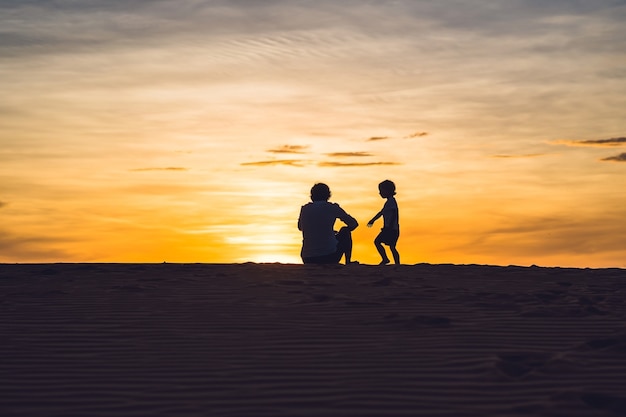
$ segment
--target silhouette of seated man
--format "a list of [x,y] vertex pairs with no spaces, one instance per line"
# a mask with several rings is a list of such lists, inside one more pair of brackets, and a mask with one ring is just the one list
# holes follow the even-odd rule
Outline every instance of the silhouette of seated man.
[[[329,187],[322,183],[317,183],[311,189],[311,202],[301,207],[300,215],[298,221],[298,229],[302,231],[303,239],[301,254],[302,259],[305,264],[337,264],[345,254],[345,264],[351,264],[352,242],[351,232],[358,226],[358,222],[337,204],[328,202],[331,195]],[[337,232],[334,231],[334,225],[337,218],[347,224]]]

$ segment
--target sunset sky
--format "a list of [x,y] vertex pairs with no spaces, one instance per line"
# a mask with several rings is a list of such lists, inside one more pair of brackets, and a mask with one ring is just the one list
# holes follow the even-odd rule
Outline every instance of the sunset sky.
[[376,185],[386,178],[396,182],[401,231],[398,247],[404,263],[463,263],[626,268],[626,0],[378,0],[187,0],[165,1],[131,0],[0,0],[0,262],[300,262],[301,235],[296,225],[300,207],[307,202],[312,184],[325,181],[339,204],[362,224],[354,233],[354,259],[370,264],[380,260],[372,242],[382,223],[369,230],[365,223],[384,205]]

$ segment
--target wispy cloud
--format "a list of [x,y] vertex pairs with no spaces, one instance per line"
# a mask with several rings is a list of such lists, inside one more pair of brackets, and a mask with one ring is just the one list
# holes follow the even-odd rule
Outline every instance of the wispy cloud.
[[[424,131],[420,132],[415,132],[411,134],[407,135],[402,138],[406,139],[412,139],[427,136],[429,132],[425,132]],[[367,141],[378,141],[385,140],[394,139],[393,137],[389,136],[373,136],[369,138],[368,137]]]
[[475,235],[465,243],[460,249],[468,253],[499,252],[504,246],[518,255],[523,256],[530,260],[540,259],[548,254],[556,254],[565,253],[589,255],[600,252],[610,252],[616,250],[623,250],[624,246],[622,236],[626,229],[622,220],[625,214],[623,207],[612,207],[601,218],[589,217],[573,218],[569,216],[538,217],[528,216],[508,219],[503,223],[495,226],[490,230],[485,230]]
[[519,158],[532,158],[544,156],[547,154],[537,153],[535,154],[531,154],[513,155],[503,154],[493,155],[492,158],[505,159],[512,158],[510,159]]
[[132,169],[129,171],[136,172],[157,171],[186,171],[189,169],[182,167],[149,167],[147,168],[142,168]]
[[26,235],[22,233],[15,233],[10,230],[0,229],[0,262],[14,262],[15,260],[36,262],[49,261],[61,261],[67,259],[71,259],[71,256],[68,252],[54,248],[56,245],[61,244],[67,241],[61,237],[50,237]]
[[0,208],[4,208],[3,207],[7,206],[8,203],[1,201],[0,202]]
[[626,162],[626,153],[621,153],[621,154],[614,156],[601,159],[601,161],[618,162]]
[[368,152],[336,152],[332,153],[328,153],[325,155],[332,157],[367,157],[372,156],[372,154]]
[[354,163],[336,162],[332,162],[327,161],[323,162],[319,162],[317,166],[324,167],[358,167],[373,166],[396,165],[401,165],[400,163],[392,162],[372,162]]
[[414,138],[427,136],[429,134],[426,132],[418,132],[411,134],[405,137],[408,138]]
[[308,162],[304,160],[290,159],[284,159],[282,160],[275,160],[259,161],[242,163],[239,165],[246,166],[271,166],[282,165],[300,167],[302,167]]
[[186,184],[173,184],[155,183],[134,184],[123,187],[119,190],[136,195],[140,194],[153,195],[165,195],[169,196],[180,195],[189,195],[205,191],[204,187]]
[[607,147],[626,146],[626,137],[619,137],[617,138],[602,139],[588,140],[577,141],[569,140],[559,140],[554,143],[565,145],[572,146],[586,146]]
[[306,153],[306,151],[309,147],[310,146],[296,145],[282,145],[284,146],[277,148],[268,150],[266,151],[272,153],[289,154],[301,154]]

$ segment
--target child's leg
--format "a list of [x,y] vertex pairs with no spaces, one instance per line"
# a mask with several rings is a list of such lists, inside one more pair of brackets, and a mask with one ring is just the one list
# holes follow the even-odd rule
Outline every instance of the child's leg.
[[390,245],[390,249],[392,253],[394,260],[395,264],[398,265],[400,264],[400,256],[397,250],[395,245]]
[[380,233],[375,240],[374,243],[382,259],[381,264],[380,262],[381,265],[388,264],[390,261],[386,254],[384,247],[382,245]]

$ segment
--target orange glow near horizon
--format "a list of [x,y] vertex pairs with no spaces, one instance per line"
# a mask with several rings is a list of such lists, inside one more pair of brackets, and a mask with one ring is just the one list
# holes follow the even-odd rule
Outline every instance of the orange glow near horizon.
[[403,263],[464,263],[626,268],[626,118],[626,81],[623,76],[622,22],[626,8],[603,0],[587,6],[541,5],[530,1],[495,9],[475,0],[454,6],[473,10],[466,15],[432,2],[402,0],[358,7],[350,2],[266,2],[255,6],[181,0],[176,7],[139,2],[110,9],[106,2],[59,7],[36,1],[29,6],[6,6],[0,24],[7,36],[0,44],[0,262],[299,262],[301,236],[296,226],[300,206],[308,202],[309,188],[318,181],[329,184],[334,200],[361,223],[354,233],[354,259],[364,263],[379,263],[373,240],[381,224],[369,229],[364,225],[383,206],[376,185],[386,178],[397,183],[401,230],[398,246]]

